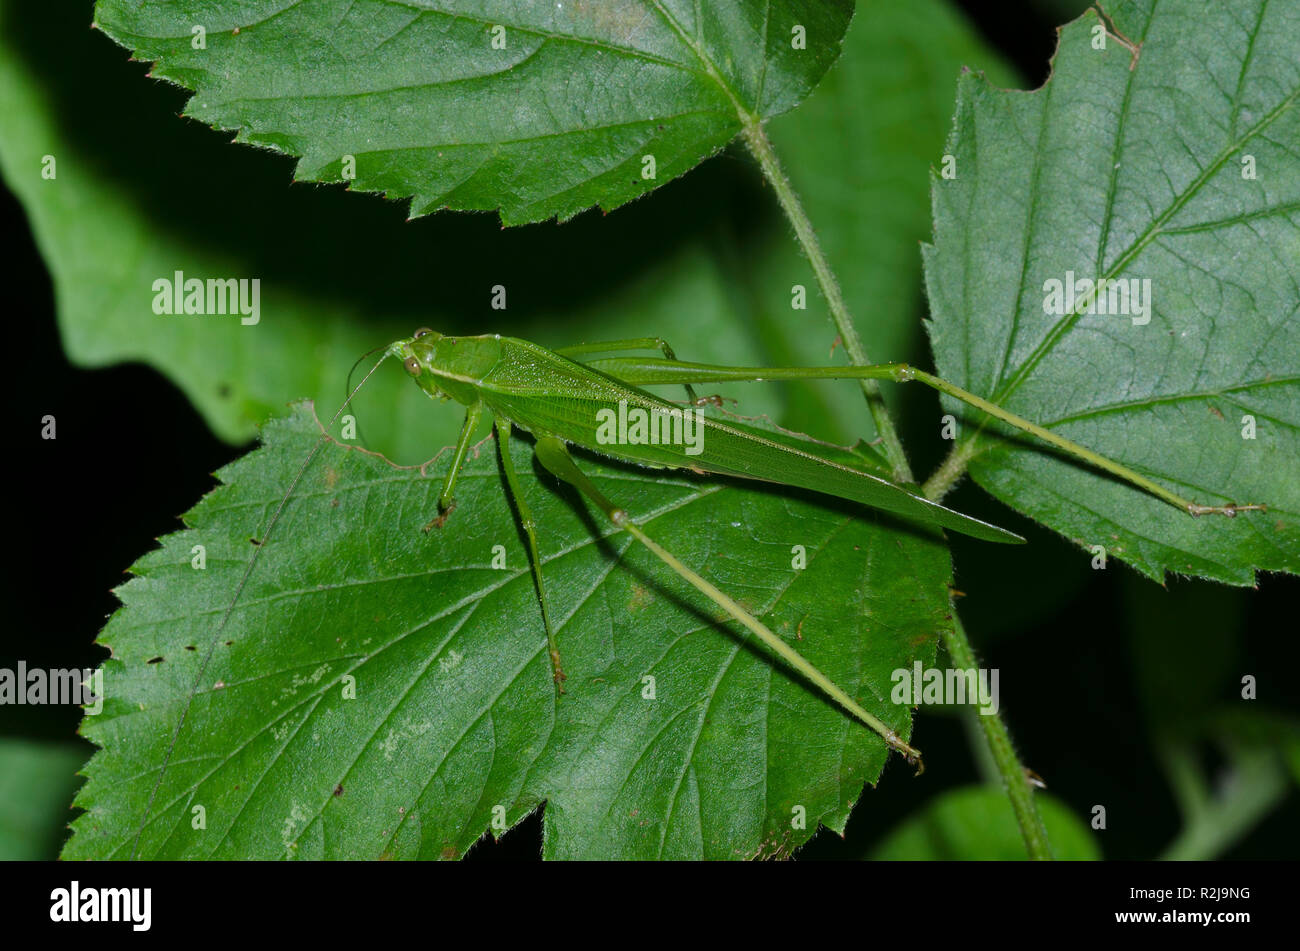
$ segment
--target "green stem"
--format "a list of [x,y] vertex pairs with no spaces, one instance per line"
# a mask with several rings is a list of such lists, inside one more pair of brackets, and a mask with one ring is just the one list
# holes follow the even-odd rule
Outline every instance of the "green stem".
[[[861,366],[870,365],[871,361],[852,321],[837,281],[823,252],[809,218],[784,171],[758,118],[751,116],[744,120],[744,138],[777,196],[817,277],[839,336],[852,363]],[[896,480],[903,483],[913,482],[913,476],[896,429],[884,403],[878,383],[874,380],[862,378],[859,382],[881,441],[881,448],[891,467]]]
[[[1026,778],[1024,769],[1017,756],[1004,723],[997,714],[977,716],[1016,817],[1030,859],[1048,860],[1053,858],[1045,827],[1037,810],[1032,788]],[[952,665],[959,669],[977,669],[975,656],[961,622],[954,610],[952,628],[943,634]]]
[[969,463],[976,453],[975,446],[975,439],[971,438],[955,445],[940,465],[922,485],[922,494],[928,499],[936,502],[941,501],[963,476]]
[[[823,253],[811,223],[789,180],[784,173],[760,122],[753,116],[744,122],[744,139],[772,186],[813,268],[828,304],[836,327],[851,362],[857,366],[867,366],[872,363],[852,322],[837,281]],[[979,716],[990,749],[1017,818],[1030,858],[1051,859],[1052,855],[1045,828],[1037,811],[1032,792],[1003,723],[997,715]],[[863,378],[859,381],[881,441],[883,451],[898,481],[910,484],[913,477],[901,443],[875,380]],[[976,667],[974,655],[961,624],[954,613],[953,628],[944,635],[949,654],[956,666],[971,669]],[[961,460],[947,477],[949,481],[942,492],[959,478],[968,460]],[[933,386],[938,380],[925,373],[923,380]]]

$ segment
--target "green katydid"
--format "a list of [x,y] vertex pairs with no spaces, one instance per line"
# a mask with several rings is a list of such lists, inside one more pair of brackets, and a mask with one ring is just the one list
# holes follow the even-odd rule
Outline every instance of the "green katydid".
[[[639,338],[550,350],[523,340],[495,335],[455,337],[424,329],[391,344],[333,416],[334,422],[387,357],[397,357],[428,397],[459,402],[467,412],[438,497],[436,516],[424,528],[442,528],[454,508],[457,477],[482,424],[490,420],[495,427],[501,467],[523,531],[542,615],[557,694],[562,694],[565,677],[545,590],[534,520],[506,445],[515,427],[535,438],[535,456],[543,468],[581,494],[673,570],[761,640],[800,675],[920,768],[920,753],[787,644],[757,618],[650,538],[623,506],[608,498],[585,476],[569,452],[570,445],[650,468],[686,468],[695,472],[771,482],[827,494],[991,542],[1024,542],[1020,536],[953,510],[883,478],[817,455],[815,442],[791,444],[767,438],[765,432],[713,417],[695,416],[699,440],[621,441],[600,438],[603,415],[637,408],[685,428],[687,409],[640,388],[641,384],[684,384],[690,408],[710,401],[697,399],[691,384],[712,382],[829,379],[919,380],[1165,500],[1194,516],[1214,513],[1232,516],[1255,505],[1208,506],[1189,501],[1135,472],[932,375],[903,364],[833,367],[737,367],[681,362],[662,338]],[[328,436],[323,435],[301,466],[272,515],[223,614],[167,748],[135,844],[148,821],[155,796],[208,663],[262,549],[298,483]],[[591,355],[656,350],[662,357],[595,357]]]

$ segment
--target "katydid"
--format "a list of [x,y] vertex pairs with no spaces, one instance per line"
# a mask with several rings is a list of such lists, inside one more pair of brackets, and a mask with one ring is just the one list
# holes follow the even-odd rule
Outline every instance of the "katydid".
[[[756,617],[653,540],[618,501],[610,499],[586,477],[569,452],[570,445],[633,464],[769,482],[823,493],[991,542],[1024,542],[1019,535],[953,510],[883,478],[818,455],[812,441],[803,449],[767,437],[763,432],[709,416],[696,416],[699,440],[613,440],[598,438],[606,414],[638,410],[681,425],[686,409],[643,389],[639,385],[684,384],[690,406],[700,405],[691,384],[712,382],[867,378],[923,382],[1196,515],[1215,513],[1228,516],[1261,506],[1206,506],[1183,498],[1138,473],[921,370],[903,364],[833,367],[732,367],[678,361],[665,340],[648,337],[550,350],[523,340],[495,335],[451,337],[424,328],[390,345],[334,415],[333,423],[387,357],[397,357],[428,397],[459,402],[467,412],[437,499],[437,514],[423,529],[441,529],[454,509],[457,477],[483,423],[494,425],[501,467],[523,531],[542,616],[557,696],[563,693],[564,672],[546,595],[535,523],[506,444],[515,427],[534,436],[536,458],[543,468],[581,494],[664,563],[751,632],[800,675],[920,768],[920,753],[782,640]],[[219,622],[211,645],[217,642],[284,507],[327,437],[323,435],[304,461],[272,515]],[[161,781],[213,651],[210,646],[186,701],[150,796],[140,833],[147,822]],[[639,350],[661,352],[661,357],[584,357]]]

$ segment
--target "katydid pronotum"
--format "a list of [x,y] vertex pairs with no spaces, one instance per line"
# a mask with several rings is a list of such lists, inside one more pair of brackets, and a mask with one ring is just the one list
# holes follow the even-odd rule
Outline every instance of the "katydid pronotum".
[[[535,522],[506,444],[514,428],[534,436],[536,459],[544,469],[582,495],[671,569],[752,633],[796,672],[920,768],[920,753],[787,644],[756,617],[649,537],[624,506],[609,498],[587,478],[568,451],[571,445],[644,467],[689,469],[695,472],[776,483],[830,495],[991,542],[1024,542],[1020,536],[953,510],[883,478],[817,455],[815,443],[793,445],[767,438],[765,432],[709,416],[694,417],[703,434],[695,446],[678,441],[622,442],[597,439],[600,414],[630,407],[681,421],[684,408],[639,387],[643,385],[681,384],[692,407],[709,401],[696,399],[692,384],[717,382],[828,379],[882,379],[922,382],[1195,515],[1233,515],[1258,505],[1202,505],[1182,497],[1138,473],[921,370],[903,364],[833,367],[732,367],[678,361],[669,345],[660,338],[639,338],[550,350],[527,341],[495,335],[454,337],[423,329],[390,345],[332,417],[334,422],[387,357],[397,357],[428,397],[455,401],[466,407],[465,420],[437,499],[437,514],[423,529],[441,529],[454,508],[457,477],[482,424],[490,420],[496,430],[500,464],[524,535],[543,620],[557,696],[563,693],[564,672],[546,595]],[[288,500],[328,436],[324,434],[302,464],[270,518],[211,641],[215,646]],[[209,649],[186,700],[150,795],[133,854],[213,650]],[[662,357],[591,356],[632,351],[660,352]]]

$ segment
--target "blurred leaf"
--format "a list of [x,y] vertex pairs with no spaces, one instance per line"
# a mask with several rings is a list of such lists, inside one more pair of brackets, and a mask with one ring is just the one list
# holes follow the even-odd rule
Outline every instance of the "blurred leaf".
[[[1287,760],[1300,742],[1300,732],[1295,721],[1257,709],[1255,701],[1241,700],[1241,642],[1250,592],[1226,590],[1188,581],[1173,581],[1168,588],[1156,587],[1134,576],[1122,579],[1134,671],[1148,734],[1182,817],[1182,827],[1162,858],[1205,861],[1219,857],[1270,813],[1287,792]],[[1206,758],[1209,739],[1226,757],[1221,764]]]
[[[945,378],[1123,463],[1204,504],[1267,502],[1268,512],[1196,519],[1143,492],[968,416],[959,446],[976,481],[1002,500],[1085,546],[1100,545],[1154,580],[1174,571],[1248,586],[1259,569],[1300,571],[1300,399],[1297,267],[1300,263],[1300,153],[1292,146],[1300,135],[1300,15],[1292,5],[1171,0],[1158,6],[1147,0],[1117,9],[1114,27],[1142,48],[1137,56],[1091,12],[1063,29],[1050,82],[1034,93],[1000,91],[975,74],[962,78],[951,145],[957,176],[934,181],[935,241],[926,262],[936,365]],[[1149,281],[1146,316],[1088,315],[1086,294],[1057,317],[1049,312],[1050,280],[1065,281],[1075,278]],[[1257,439],[1242,439],[1246,415],[1255,419]]]
[[1281,802],[1290,790],[1286,765],[1278,749],[1242,741],[1241,735],[1224,736],[1222,745],[1227,761],[1207,777],[1194,745],[1185,741],[1166,737],[1157,739],[1157,751],[1168,776],[1183,819],[1183,829],[1160,857],[1164,860],[1207,860],[1217,858],[1248,833]]
[[0,861],[50,860],[54,858],[65,831],[64,827],[72,817],[70,804],[79,780],[76,774],[86,755],[80,746],[0,737]]
[[[284,161],[226,144],[200,127],[175,121],[183,97],[158,83],[146,83],[101,36],[85,29],[76,5],[26,5],[0,0],[0,171],[24,206],[54,282],[64,349],[82,367],[142,359],[176,382],[223,439],[239,442],[291,400],[311,395],[324,412],[341,401],[347,369],[359,354],[426,324],[448,332],[501,331],[554,345],[654,331],[672,341],[684,358],[740,363],[826,361],[831,330],[808,267],[771,198],[750,188],[756,174],[748,162],[715,163],[613,216],[503,231],[483,216],[438,215],[403,225],[399,206],[329,190],[287,189]],[[917,306],[915,242],[926,227],[924,168],[942,143],[954,75],[963,61],[996,62],[939,0],[900,6],[872,0],[863,5],[865,28],[851,31],[843,61],[809,106],[774,121],[771,135],[797,161],[788,164],[844,283],[846,296],[871,338],[909,340]],[[369,445],[412,464],[454,440],[456,420],[429,412],[427,402],[400,374],[379,374],[359,399],[356,414]],[[179,270],[190,276],[260,278],[262,320],[254,327],[223,317],[163,317],[152,313],[152,282]],[[829,387],[812,400],[796,388],[738,387],[746,414],[783,414],[802,428],[845,442],[873,435],[855,386]],[[892,227],[865,227],[853,204],[827,182],[845,179],[880,208]],[[789,320],[790,284],[809,287],[809,312]],[[498,283],[509,289],[508,311],[489,309],[490,289]],[[58,179],[41,179],[44,155],[57,157]],[[930,23],[925,44],[913,36],[921,23]],[[873,108],[860,108],[870,88]]]
[[[972,786],[951,790],[933,799],[888,836],[869,856],[875,860],[1026,860],[1025,846],[1011,806],[1001,789],[985,786]],[[1049,835],[1054,854],[1059,859],[1096,860],[1101,858],[1100,850],[1089,827],[1065,805],[1048,794],[1038,793],[1035,798]]]
[[[218,128],[238,130],[237,140],[300,156],[297,180],[349,182],[349,188],[411,199],[412,217],[439,209],[498,210],[504,225],[568,218],[594,205],[610,211],[692,168],[739,133],[743,125],[787,111],[808,94],[836,58],[853,10],[852,0],[714,0],[606,0],[600,3],[515,3],[502,0],[443,0],[418,7],[375,0],[258,0],[181,0],[163,5],[120,0],[99,0],[96,24],[140,59],[156,62],[152,74],[196,91],[185,113]],[[648,178],[645,155],[656,163]]]
[[1242,745],[1256,747],[1272,747],[1278,751],[1293,780],[1300,785],[1300,719],[1293,714],[1281,712],[1255,706],[1258,701],[1252,701],[1248,707],[1219,711],[1214,722],[1214,730],[1222,746]]
[[[722,274],[706,243],[681,231],[688,208],[706,233],[732,202],[735,186],[703,180],[613,218],[503,232],[484,217],[445,216],[404,227],[396,206],[333,191],[288,189],[278,164],[264,155],[222,144],[197,126],[178,123],[167,107],[173,94],[119,64],[121,54],[78,21],[76,5],[24,6],[0,1],[0,171],[24,206],[54,283],[61,333],[69,358],[85,367],[142,359],[176,382],[223,439],[251,439],[255,424],[305,395],[332,409],[342,400],[347,370],[359,355],[426,324],[450,331],[461,328],[513,330],[556,343],[602,338],[623,323],[630,335],[650,326],[671,340],[693,340],[692,356],[755,359],[755,346],[732,307]],[[406,462],[420,462],[454,439],[457,422],[429,412],[427,400],[399,373],[377,375],[355,413],[370,444]],[[152,312],[153,282],[179,270],[189,277],[260,279],[260,323],[245,327],[236,316],[159,316]],[[509,311],[489,310],[490,288],[499,283],[509,289]],[[758,391],[753,412],[773,412],[780,402]],[[40,63],[56,60],[82,67],[85,73],[44,70]],[[55,180],[41,177],[46,154],[57,160]]]
[[[841,831],[866,782],[875,782],[886,760],[883,741],[718,624],[716,608],[547,479],[523,481],[539,530],[549,598],[568,677],[565,697],[555,700],[539,605],[490,441],[461,475],[456,513],[440,532],[419,531],[432,512],[435,480],[330,442],[302,483],[244,590],[194,700],[141,842],[148,857],[457,857],[489,829],[498,805],[511,826],[545,802],[546,857],[715,858],[787,855],[823,824]],[[698,480],[590,461],[584,466],[613,499],[626,501],[656,539],[752,610],[901,735],[910,733],[910,709],[890,701],[892,670],[933,661],[937,633],[947,622],[949,561],[942,541],[854,506],[809,501],[762,486]],[[225,483],[186,516],[190,527],[138,562],[100,642],[113,649],[105,668],[110,701],[85,731],[97,745],[67,858],[128,856],[169,739],[257,534],[318,432],[310,413],[269,425],[266,446],[222,471]],[[522,475],[532,471],[528,446],[517,438],[511,447]],[[199,804],[206,808],[206,830],[194,831],[189,817]],[[190,567],[195,544],[207,546],[206,570]],[[806,545],[808,566],[792,569],[793,544]],[[491,568],[495,545],[506,548],[506,571]],[[355,677],[356,700],[344,700],[345,676]],[[655,677],[655,700],[645,699],[645,676]]]

